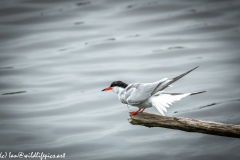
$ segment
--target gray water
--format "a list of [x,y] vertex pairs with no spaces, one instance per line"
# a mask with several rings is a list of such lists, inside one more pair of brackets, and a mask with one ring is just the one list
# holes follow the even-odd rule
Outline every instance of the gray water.
[[[228,159],[235,160],[240,159],[240,140],[236,138],[223,137],[162,128],[149,128],[141,126],[134,126],[128,123],[129,111],[126,105],[120,103],[116,95],[112,92],[101,92],[102,89],[110,85],[114,80],[121,80],[127,83],[142,82],[152,82],[166,77],[171,78],[200,65],[200,68],[173,84],[174,88],[169,88],[167,92],[188,92],[204,90],[209,91],[203,94],[185,98],[170,107],[166,115],[190,118],[233,124],[240,124],[240,90],[239,86],[240,76],[240,1],[234,0],[223,1],[211,0],[194,1],[190,0],[97,0],[88,1],[58,0],[0,0],[0,143],[0,152],[24,153],[39,152],[54,154],[66,153],[66,159],[87,160],[91,159],[102,160],[153,160],[157,159],[176,160],[185,160],[192,159],[199,160]],[[145,109],[146,112],[159,114],[155,108]],[[138,108],[130,107],[131,111]]]

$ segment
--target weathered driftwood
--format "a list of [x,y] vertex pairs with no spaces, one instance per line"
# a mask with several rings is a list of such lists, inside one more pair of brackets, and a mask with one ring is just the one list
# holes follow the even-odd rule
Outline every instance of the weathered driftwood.
[[191,132],[197,132],[215,135],[231,137],[240,138],[240,125],[227,124],[212,122],[198,120],[186,118],[176,117],[164,116],[152,114],[144,112],[145,113],[139,113],[133,116],[132,116],[128,119],[131,124],[136,125],[141,125],[149,127],[161,127],[175,129]]

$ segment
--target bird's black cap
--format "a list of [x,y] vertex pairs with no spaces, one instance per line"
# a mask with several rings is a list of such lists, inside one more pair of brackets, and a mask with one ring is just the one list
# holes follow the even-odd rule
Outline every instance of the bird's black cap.
[[115,81],[111,83],[113,84],[110,85],[110,87],[115,87],[116,86],[120,87],[125,88],[129,85],[121,81]]

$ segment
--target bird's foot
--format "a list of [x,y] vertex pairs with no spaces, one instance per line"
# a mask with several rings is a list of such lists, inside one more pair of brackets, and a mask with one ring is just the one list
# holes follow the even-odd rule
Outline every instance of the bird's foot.
[[136,115],[138,113],[142,113],[145,109],[144,107],[143,109],[139,108],[140,109],[134,112],[129,112],[130,114],[130,116]]
[[136,115],[138,112],[138,111],[134,112],[129,112],[130,114],[130,116]]

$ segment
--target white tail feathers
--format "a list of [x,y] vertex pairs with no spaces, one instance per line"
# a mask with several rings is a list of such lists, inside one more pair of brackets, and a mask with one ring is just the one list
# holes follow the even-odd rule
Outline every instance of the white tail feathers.
[[164,113],[165,112],[167,112],[167,109],[166,108],[170,107],[168,106],[175,102],[180,100],[185,97],[190,95],[192,93],[180,94],[174,94],[162,93],[151,97],[152,105],[156,107],[156,108],[161,114],[165,116]]

